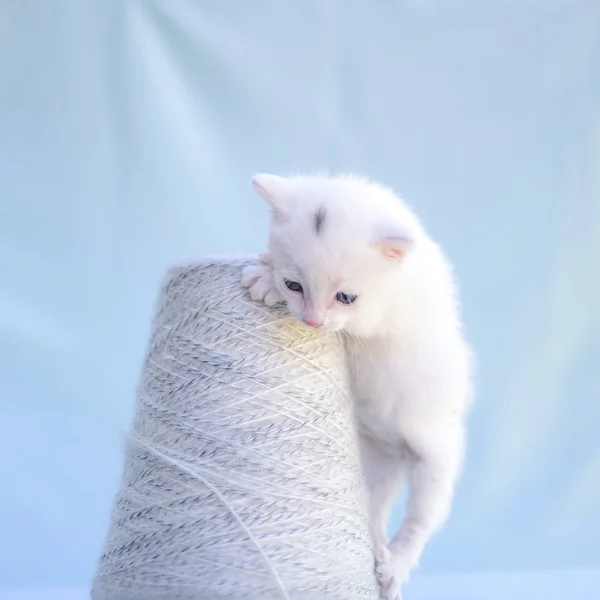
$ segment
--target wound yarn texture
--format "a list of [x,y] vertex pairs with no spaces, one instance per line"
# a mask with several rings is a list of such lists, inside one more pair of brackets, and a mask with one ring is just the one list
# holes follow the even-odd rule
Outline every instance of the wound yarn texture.
[[300,326],[281,308],[270,308],[252,301],[240,284],[241,270],[250,262],[240,259],[207,260],[171,269],[163,285],[137,401],[136,413],[127,446],[122,484],[115,503],[107,539],[95,576],[91,596],[93,600],[375,600],[379,598],[363,502],[361,475],[342,347],[336,336],[312,332]]

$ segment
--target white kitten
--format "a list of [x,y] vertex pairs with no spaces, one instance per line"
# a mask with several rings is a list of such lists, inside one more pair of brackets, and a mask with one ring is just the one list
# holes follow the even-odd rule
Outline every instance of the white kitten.
[[[465,441],[465,416],[471,396],[470,352],[464,341],[451,269],[438,246],[429,238],[414,213],[387,188],[354,176],[284,178],[272,175],[256,175],[252,181],[254,189],[271,203],[273,211],[268,255],[264,255],[260,264],[246,269],[242,280],[254,299],[272,304],[284,299],[293,317],[321,331],[341,331],[346,343],[351,384],[355,402],[363,467],[369,495],[370,527],[382,598],[397,600],[428,539],[447,518],[463,456]],[[389,543],[385,532],[391,506],[403,479],[410,484],[405,519]]]

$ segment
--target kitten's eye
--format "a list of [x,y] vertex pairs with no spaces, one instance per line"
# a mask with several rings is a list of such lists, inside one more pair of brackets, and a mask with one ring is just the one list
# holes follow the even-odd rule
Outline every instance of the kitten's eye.
[[301,284],[295,281],[287,280],[287,279],[284,281],[287,288],[292,291],[300,293],[304,290],[303,289]]
[[357,295],[348,294],[344,292],[338,292],[336,295],[336,300],[341,303],[343,304],[347,304],[347,305],[351,304],[357,299]]

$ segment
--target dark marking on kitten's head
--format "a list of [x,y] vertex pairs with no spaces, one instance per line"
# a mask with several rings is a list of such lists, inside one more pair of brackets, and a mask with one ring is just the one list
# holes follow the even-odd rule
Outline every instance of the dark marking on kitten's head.
[[314,226],[316,234],[319,235],[323,228],[326,217],[326,212],[324,207],[319,207],[316,212],[314,216]]

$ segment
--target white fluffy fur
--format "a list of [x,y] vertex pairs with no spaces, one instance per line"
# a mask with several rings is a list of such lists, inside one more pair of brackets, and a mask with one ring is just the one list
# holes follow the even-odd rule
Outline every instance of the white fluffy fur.
[[[370,521],[377,575],[381,583],[381,598],[400,600],[402,585],[416,565],[427,541],[447,518],[464,453],[465,439],[465,417],[471,395],[470,353],[463,336],[452,271],[440,248],[429,238],[415,214],[386,187],[355,176],[284,178],[272,175],[256,175],[252,181],[254,188],[271,203],[273,211],[269,248],[260,265],[246,269],[243,280],[254,298],[270,304],[284,300],[293,316],[324,331],[339,331],[346,343],[365,476],[369,495]],[[390,509],[398,488],[405,479],[409,486],[405,518],[398,532],[389,541],[386,532]],[[358,297],[351,305],[339,303],[335,297],[339,291]],[[284,281],[299,282],[303,291],[290,291]],[[320,229],[314,220],[319,212],[321,218]]]

